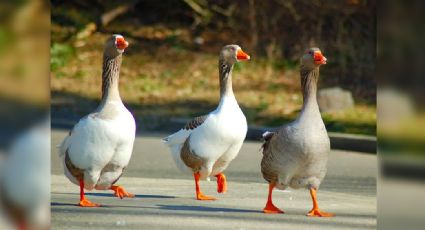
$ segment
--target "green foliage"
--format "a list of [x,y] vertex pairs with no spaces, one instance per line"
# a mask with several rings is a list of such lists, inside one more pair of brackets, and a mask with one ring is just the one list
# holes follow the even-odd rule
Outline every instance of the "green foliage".
[[337,132],[372,135],[376,135],[376,110],[369,108],[359,107],[336,113],[323,113],[322,116],[328,131]]
[[[89,53],[86,57],[93,57],[92,63],[99,63],[101,49],[103,40],[112,33],[120,33],[130,38],[131,45],[126,56],[124,76],[130,80],[120,88],[127,101],[155,108],[155,117],[190,117],[202,114],[215,108],[217,93],[217,53],[224,44],[237,43],[253,57],[251,61],[237,63],[234,67],[237,84],[235,92],[249,123],[275,127],[293,121],[297,116],[302,103],[299,86],[298,62],[300,57],[310,45],[319,47],[330,62],[321,69],[320,87],[340,85],[352,91],[358,105],[360,101],[367,104],[346,112],[322,114],[329,131],[375,135],[376,130],[375,87],[374,75],[376,28],[376,1],[338,1],[334,2],[301,0],[277,1],[248,1],[244,0],[224,1],[190,0],[161,2],[152,0],[139,2],[105,26],[97,27],[97,31],[87,36],[84,49],[78,49],[78,55]],[[100,64],[88,66],[87,62],[78,59],[72,46],[62,44],[75,42],[76,36],[89,23],[97,23],[101,16],[134,0],[115,1],[98,1],[54,1],[52,9],[52,69],[55,73],[54,88],[80,94],[82,86],[87,95],[98,95],[98,85],[84,77],[98,74]],[[71,73],[73,78],[58,79]],[[75,65],[84,71],[75,70]],[[141,114],[151,112],[145,109]],[[198,36],[202,42],[197,43]]]
[[298,67],[298,60],[294,60],[284,59],[281,60],[277,59],[272,62],[273,69],[274,68],[276,70],[290,70],[297,69]]
[[167,70],[163,71],[160,75],[160,78],[163,79],[167,79],[173,76],[173,72],[169,70]]
[[75,51],[73,47],[71,45],[67,44],[53,43],[50,50],[51,58],[50,62],[51,70],[52,71],[54,72],[58,70],[62,67],[66,65],[70,58],[74,55]]
[[234,66],[233,71],[238,72],[240,72],[243,67],[244,69],[243,65],[244,67],[244,63],[242,62],[236,62]]
[[3,28],[0,27],[0,54],[3,53],[3,52],[7,46],[11,38],[10,39],[10,34]]
[[137,77],[140,79],[147,79],[148,77],[148,75],[144,73],[141,74]]
[[82,70],[78,70],[75,74],[74,77],[77,78],[81,79],[82,78],[86,75],[85,74]]
[[17,78],[25,78],[25,76],[28,76],[27,69],[22,63],[18,63],[12,70],[13,76],[15,76]]
[[276,92],[280,89],[281,89],[281,85],[280,85],[273,83],[269,83],[267,87],[268,92],[269,91]]
[[256,108],[258,112],[261,112],[267,110],[269,107],[269,103],[262,97],[260,97],[260,102],[257,106]]

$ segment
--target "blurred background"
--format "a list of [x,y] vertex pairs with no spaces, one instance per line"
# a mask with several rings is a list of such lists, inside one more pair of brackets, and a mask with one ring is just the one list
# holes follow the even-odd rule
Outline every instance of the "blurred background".
[[378,154],[380,158],[381,173],[378,182],[378,226],[382,229],[422,229],[425,224],[424,214],[422,210],[425,205],[425,200],[421,198],[425,191],[425,109],[424,105],[425,93],[424,89],[425,83],[423,64],[425,60],[423,55],[425,50],[422,44],[425,39],[425,29],[423,25],[425,21],[425,2],[417,0],[409,1],[391,0],[382,3],[379,8],[378,41],[377,51],[378,55],[377,76],[379,85],[377,93],[378,103]]
[[31,1],[18,0],[16,1],[1,1],[0,6],[0,229],[48,229],[50,224],[50,162],[50,158],[49,83],[50,10],[48,1],[35,0]]
[[217,56],[223,45],[237,43],[252,57],[251,61],[237,64],[234,75],[234,91],[250,125],[275,127],[294,119],[300,111],[302,102],[298,65],[299,58],[308,47],[319,46],[329,61],[321,70],[319,101],[327,129],[334,132],[376,135],[376,86],[375,75],[376,25],[376,1],[349,0],[326,3],[322,1],[291,1],[273,0],[269,1],[249,0],[227,1],[190,0],[172,1],[135,0],[117,1],[60,1],[52,0],[51,49],[51,67],[52,121],[54,126],[70,126],[83,116],[95,109],[100,98],[102,52],[105,39],[114,33],[122,33],[131,44],[125,53],[121,74],[120,91],[123,99],[135,116],[140,131],[177,130],[181,127],[172,127],[173,121],[186,119],[212,111],[219,101]]
[[[302,101],[298,73],[298,57],[310,46],[319,46],[329,61],[321,70],[319,101],[328,130],[333,132],[376,135],[376,114],[378,114],[378,151],[381,169],[378,187],[378,223],[380,229],[421,228],[423,224],[423,206],[425,155],[425,128],[423,77],[424,1],[382,1],[378,10],[376,1],[349,0],[328,2],[316,0],[280,1],[241,0],[231,1],[181,0],[147,1],[90,1],[74,0],[66,1],[18,0],[0,2],[0,13],[0,228],[10,224],[20,224],[21,216],[15,216],[16,210],[27,211],[26,219],[43,227],[49,222],[32,214],[39,203],[6,195],[23,188],[4,180],[22,174],[25,179],[35,171],[49,168],[49,161],[38,150],[51,146],[37,138],[42,137],[50,141],[45,129],[31,128],[41,121],[45,122],[50,98],[52,127],[69,127],[95,108],[100,99],[101,66],[103,43],[111,33],[122,33],[131,43],[126,51],[121,76],[121,95],[135,116],[141,131],[151,132],[169,129],[173,120],[184,119],[205,113],[215,108],[218,100],[217,57],[220,49],[224,44],[237,43],[252,57],[251,61],[235,66],[234,83],[235,93],[250,124],[262,126],[277,126],[294,118],[300,110]],[[36,151],[27,151],[18,147],[25,145]],[[32,159],[45,159],[34,164],[27,164]],[[28,184],[27,190],[40,188],[33,184]],[[20,174],[10,169],[31,168],[27,171],[19,170]],[[376,110],[376,97],[379,105]]]

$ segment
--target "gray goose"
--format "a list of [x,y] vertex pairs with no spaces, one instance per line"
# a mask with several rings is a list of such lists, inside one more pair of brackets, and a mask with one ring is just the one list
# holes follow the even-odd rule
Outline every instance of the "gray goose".
[[283,213],[283,211],[277,208],[272,201],[272,192],[274,188],[285,190],[288,186],[295,189],[302,188],[309,188],[313,203],[313,209],[306,215],[325,217],[333,216],[333,214],[320,211],[317,201],[316,192],[327,171],[327,167],[328,155],[330,151],[330,143],[328,135],[320,113],[316,97],[317,83],[319,76],[319,69],[321,65],[326,64],[326,59],[318,48],[309,48],[301,59],[300,73],[303,98],[303,104],[301,113],[295,121],[283,126],[277,132],[266,132],[262,135],[265,141],[263,145],[263,157],[261,163],[261,171],[265,180],[269,182],[269,191],[267,203],[263,211],[266,213]]
[[213,111],[206,115],[195,118],[179,131],[163,139],[170,149],[174,160],[180,170],[193,173],[195,181],[196,200],[215,200],[214,197],[204,195],[200,189],[199,180],[208,178],[210,175],[217,177],[217,190],[220,194],[226,192],[227,187],[226,178],[223,172],[234,158],[236,157],[244,141],[247,131],[247,124],[246,119],[237,102],[232,90],[232,72],[234,63],[245,60],[251,59],[238,45],[228,45],[223,47],[220,53],[219,60],[220,100],[218,107]]
[[59,153],[63,161],[65,174],[72,183],[80,186],[80,200],[79,205],[83,207],[97,207],[98,205],[88,200],[85,196],[84,189],[90,190],[94,189],[101,190],[113,190],[115,195],[120,198],[127,197],[134,197],[134,195],[127,192],[123,187],[114,185],[120,177],[130,160],[132,153],[136,127],[134,118],[124,105],[119,94],[119,75],[124,49],[128,47],[128,42],[120,35],[113,35],[105,44],[103,59],[102,88],[102,99],[97,109],[92,113],[81,119],[73,128],[69,134],[61,144]]

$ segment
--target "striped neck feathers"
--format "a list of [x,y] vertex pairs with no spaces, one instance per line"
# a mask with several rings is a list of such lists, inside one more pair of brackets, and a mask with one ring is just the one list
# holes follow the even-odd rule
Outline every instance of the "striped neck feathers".
[[316,67],[312,69],[307,67],[301,66],[300,74],[301,76],[301,85],[303,97],[303,109],[308,104],[312,103],[316,105],[317,105],[317,84],[319,76],[319,67]]
[[119,77],[120,69],[122,61],[122,55],[118,55],[118,56],[112,58],[105,55],[104,54],[103,61],[102,84],[102,101],[111,100],[120,100],[119,89],[118,91]]
[[219,61],[219,70],[220,90],[220,99],[221,101],[223,97],[228,96],[233,96],[232,81],[232,76],[233,64],[231,64],[227,62],[222,58],[220,58]]

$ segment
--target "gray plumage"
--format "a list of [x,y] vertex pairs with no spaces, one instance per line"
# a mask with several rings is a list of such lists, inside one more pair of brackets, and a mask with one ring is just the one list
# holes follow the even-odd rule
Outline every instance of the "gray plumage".
[[320,113],[316,98],[317,84],[319,73],[319,65],[315,65],[315,60],[311,52],[318,51],[318,48],[311,48],[301,59],[301,84],[303,95],[303,105],[302,110],[298,118],[293,122],[283,126],[276,133],[266,132],[263,136],[265,140],[263,147],[263,157],[261,163],[261,169],[264,179],[270,183],[276,183],[276,187],[280,189],[284,189],[288,187],[296,188],[312,188],[317,189],[326,174],[326,169],[330,147],[330,143],[328,135]]

